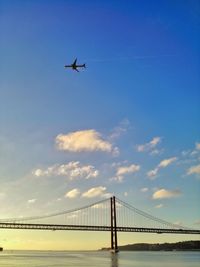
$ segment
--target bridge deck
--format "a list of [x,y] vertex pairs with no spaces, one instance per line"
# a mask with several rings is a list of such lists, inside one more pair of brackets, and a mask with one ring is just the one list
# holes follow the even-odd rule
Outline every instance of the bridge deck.
[[[111,231],[111,227],[109,226],[102,226],[82,225],[63,225],[43,224],[35,224],[15,223],[0,223],[0,228],[5,229],[20,229],[41,230],[50,230],[54,231],[59,230],[68,230],[87,231]],[[157,228],[153,228],[133,227],[118,227],[115,229],[119,232],[133,232],[154,233],[160,234],[164,233],[185,234],[200,234],[200,230],[186,229],[177,229]]]

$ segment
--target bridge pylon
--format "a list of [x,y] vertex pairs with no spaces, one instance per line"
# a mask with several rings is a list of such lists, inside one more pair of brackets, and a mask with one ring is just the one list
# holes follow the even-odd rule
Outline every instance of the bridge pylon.
[[115,196],[114,196],[110,198],[111,212],[111,252],[115,253],[119,252],[117,241],[117,232],[116,215],[116,207]]

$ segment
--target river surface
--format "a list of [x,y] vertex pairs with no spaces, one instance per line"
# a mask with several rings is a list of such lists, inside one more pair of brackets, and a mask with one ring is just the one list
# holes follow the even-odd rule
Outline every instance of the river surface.
[[173,251],[167,252],[120,252],[116,255],[109,252],[97,251],[92,252],[72,251],[13,251],[4,251],[0,253],[0,267],[173,267],[195,267],[200,266],[200,252],[178,252]]

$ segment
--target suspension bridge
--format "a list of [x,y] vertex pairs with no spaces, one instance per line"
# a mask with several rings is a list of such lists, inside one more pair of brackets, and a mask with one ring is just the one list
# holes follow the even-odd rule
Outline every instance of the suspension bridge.
[[200,234],[200,230],[192,229],[168,222],[138,209],[127,203],[126,203],[114,196],[113,197],[79,208],[40,216],[16,218],[0,219],[0,228],[7,229],[21,229],[44,230],[67,230],[90,231],[109,231],[111,234],[111,251],[117,252],[118,250],[117,232],[131,232],[154,233],[161,234],[165,233],[174,234]]

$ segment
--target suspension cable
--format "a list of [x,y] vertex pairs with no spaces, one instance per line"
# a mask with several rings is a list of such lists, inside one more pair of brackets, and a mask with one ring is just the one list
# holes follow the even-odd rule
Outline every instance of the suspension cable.
[[163,224],[174,228],[189,229],[189,228],[182,226],[177,225],[166,221],[151,215],[143,211],[138,209],[131,205],[117,198],[117,201],[124,206],[130,210],[131,210],[142,216],[152,220]]
[[100,201],[90,204],[87,205],[82,207],[69,210],[65,210],[60,212],[54,213],[49,214],[41,216],[24,217],[18,218],[10,218],[0,219],[0,222],[5,222],[10,221],[8,222],[17,221],[26,221],[40,219],[48,218],[53,217],[70,213],[75,212],[86,209],[99,204],[105,202],[109,200],[111,198],[108,198],[104,199]]

